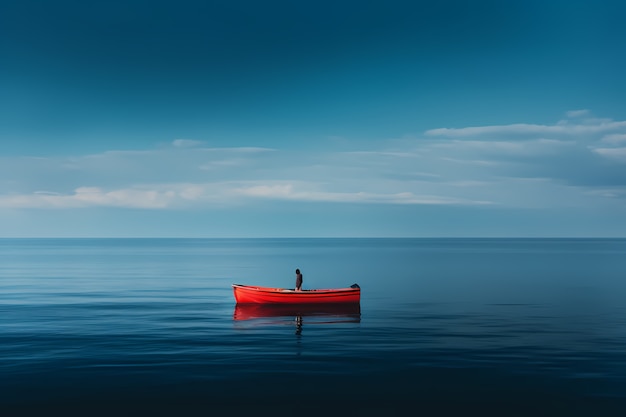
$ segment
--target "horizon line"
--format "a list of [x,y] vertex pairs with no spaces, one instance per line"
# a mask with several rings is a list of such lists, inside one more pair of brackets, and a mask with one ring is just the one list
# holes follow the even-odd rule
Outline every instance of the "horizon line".
[[236,236],[192,237],[178,236],[12,236],[0,236],[0,240],[17,239],[87,239],[140,239],[144,240],[153,239],[163,239],[212,240],[257,239],[358,239],[626,239],[626,236],[302,236],[298,237],[282,236],[250,236],[246,237]]

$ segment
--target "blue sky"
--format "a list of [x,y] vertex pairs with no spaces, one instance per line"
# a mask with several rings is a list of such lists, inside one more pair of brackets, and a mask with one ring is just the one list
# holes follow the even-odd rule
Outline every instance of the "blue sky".
[[626,236],[626,24],[626,3],[619,1],[340,1],[193,1],[54,1],[0,1],[0,237],[104,236],[145,237],[418,236]]

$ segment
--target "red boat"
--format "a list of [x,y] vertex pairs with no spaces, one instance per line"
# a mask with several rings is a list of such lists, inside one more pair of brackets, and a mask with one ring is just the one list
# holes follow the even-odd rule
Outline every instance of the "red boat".
[[295,291],[294,289],[274,288],[233,284],[234,297],[237,303],[278,304],[317,304],[340,303],[360,303],[360,288],[356,283],[349,288],[329,289],[319,289]]

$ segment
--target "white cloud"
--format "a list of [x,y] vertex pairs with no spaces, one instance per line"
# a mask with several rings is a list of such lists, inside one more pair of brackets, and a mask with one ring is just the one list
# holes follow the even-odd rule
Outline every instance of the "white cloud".
[[258,185],[249,187],[237,188],[233,190],[233,194],[252,197],[271,198],[292,198],[296,197],[293,191],[293,184],[280,184],[278,185]]
[[465,137],[503,135],[569,135],[600,134],[626,128],[626,121],[609,121],[603,120],[595,124],[571,124],[567,123],[552,125],[524,124],[518,124],[454,128],[444,128],[432,129],[425,132],[427,136],[435,136],[455,138]]
[[206,192],[205,187],[199,184],[187,184],[179,189],[178,194],[183,200],[187,200],[194,201],[202,199]]
[[[575,192],[582,193],[594,188],[621,185],[626,185],[626,172],[618,166],[626,160],[624,145],[626,141],[626,122],[592,117],[588,111],[577,111],[567,114],[574,119],[561,121],[553,125],[521,124],[494,126],[482,126],[454,129],[434,129],[427,131],[424,138],[416,141],[425,157],[421,162],[428,163],[436,159],[442,162],[440,167],[431,165],[433,172],[442,174],[442,181],[471,180],[489,182],[498,177],[547,177],[557,186],[548,194],[525,192],[529,199],[534,197],[546,206],[566,204],[566,198],[556,199],[558,187],[575,187],[563,194],[571,201],[577,200],[577,204],[595,204],[592,193],[586,193],[586,201],[581,201],[574,196]],[[504,193],[504,185],[493,185],[486,188],[492,190],[485,195],[488,200],[518,202],[511,193]],[[519,188],[520,184],[512,184],[508,183],[512,189]],[[539,188],[548,189],[544,183]],[[605,163],[610,160],[615,163]]]
[[464,159],[460,158],[455,158],[443,156],[438,159],[445,161],[452,162],[456,164],[472,165],[479,166],[495,166],[503,164],[497,161],[483,160]]
[[196,147],[201,145],[204,143],[203,141],[187,139],[177,139],[172,142],[172,145],[176,147],[183,148]]
[[622,198],[626,197],[626,187],[622,188],[602,188],[589,191],[588,194],[595,195],[606,198]]
[[[198,184],[166,184],[109,190],[104,190],[98,187],[80,187],[68,194],[40,191],[28,194],[0,195],[0,208],[77,208],[100,207],[117,207],[135,209],[165,209],[175,207],[203,207],[215,205],[244,204],[259,199],[338,203],[416,204],[471,205],[491,203],[489,201],[428,194],[422,194],[411,191],[380,193],[368,191],[331,191],[319,189],[320,184],[303,182],[291,183],[281,182],[277,183],[225,182]],[[467,182],[462,185],[480,185],[477,183]],[[457,186],[462,184],[451,184]]]
[[476,201],[464,199],[433,195],[417,195],[411,192],[389,193],[355,192],[337,192],[302,190],[298,191],[292,184],[285,184],[281,185],[260,185],[235,189],[235,193],[241,195],[264,198],[305,201],[347,203],[368,203],[391,204],[420,204],[464,205],[491,204],[487,201]]
[[4,195],[0,197],[0,207],[11,208],[77,208],[101,206],[106,207],[119,207],[149,209],[159,209],[168,207],[176,195],[171,191],[160,191],[145,189],[124,189],[105,191],[97,187],[80,187],[70,194],[64,194],[49,192],[37,192],[30,194]]
[[572,118],[577,118],[589,115],[590,113],[590,111],[586,109],[582,109],[580,110],[575,110],[569,111],[566,113],[567,117]]
[[626,147],[622,147],[620,148],[596,148],[592,151],[604,157],[622,162],[626,162]]
[[563,146],[572,146],[573,142],[547,139],[540,139],[521,141],[504,141],[500,140],[496,141],[478,140],[459,140],[455,139],[450,141],[434,143],[429,147],[434,148],[445,148],[460,151],[470,150],[492,154],[497,153],[501,154],[520,155],[537,155],[558,152]]
[[[368,142],[367,149],[361,149],[355,141],[348,150],[343,143],[340,150],[283,150],[259,147],[206,148],[195,143],[178,142],[178,145],[133,151],[111,151],[75,157],[24,158],[0,157],[0,177],[15,180],[0,182],[0,207],[27,208],[65,208],[120,207],[132,209],[209,208],[277,201],[367,204],[409,204],[470,205],[493,204],[521,207],[560,207],[571,203],[592,205],[604,197],[588,192],[595,189],[612,189],[626,184],[626,177],[618,163],[608,163],[604,158],[617,162],[626,162],[626,123],[589,118],[589,113],[579,112],[574,121],[551,125],[522,124],[454,129],[449,136],[449,130],[433,129],[425,137],[393,139],[378,143]],[[545,132],[589,130],[597,133],[554,137]],[[482,137],[479,132],[499,132],[497,138]],[[520,140],[518,131],[534,132]]]

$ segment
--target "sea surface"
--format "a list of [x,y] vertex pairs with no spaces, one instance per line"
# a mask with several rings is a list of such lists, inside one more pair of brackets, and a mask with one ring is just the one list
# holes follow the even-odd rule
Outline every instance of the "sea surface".
[[[0,416],[37,415],[201,415],[212,416],[267,415],[286,416],[373,415],[626,416],[626,239],[0,239]],[[233,283],[294,288],[296,267],[303,271],[304,289],[346,287],[358,282],[363,293],[359,308],[300,311],[236,308],[231,287]]]

